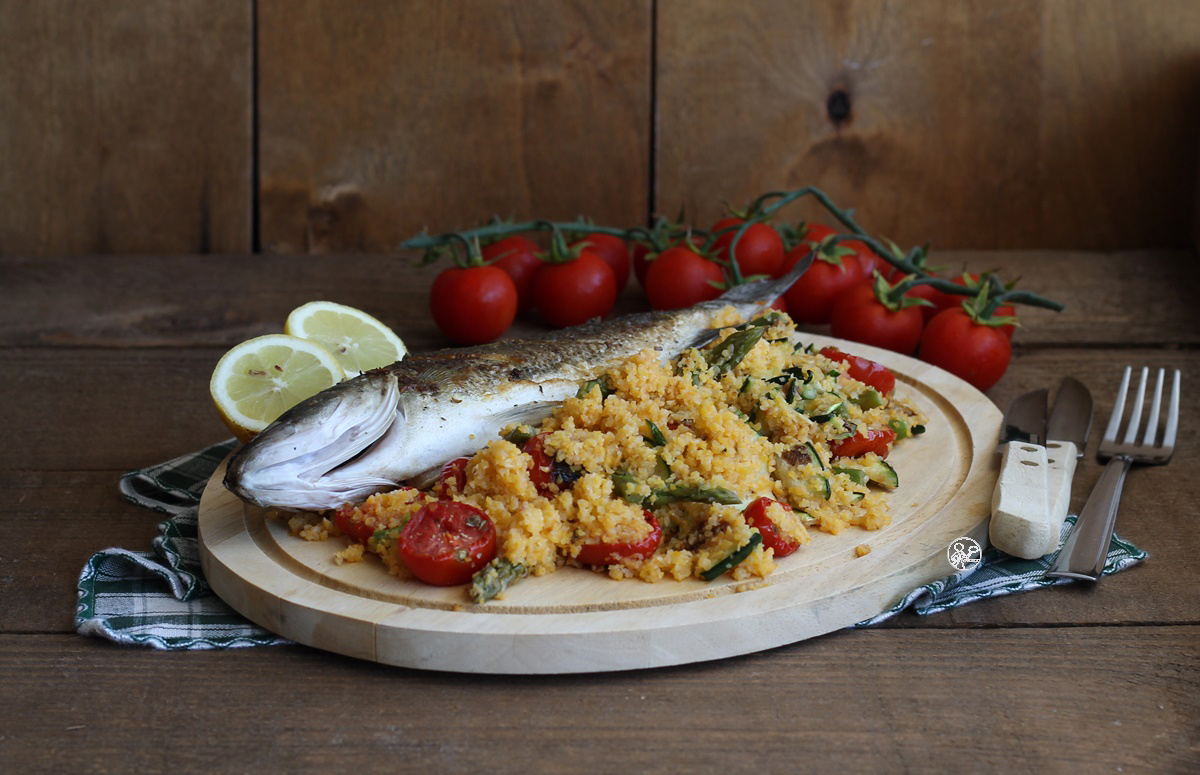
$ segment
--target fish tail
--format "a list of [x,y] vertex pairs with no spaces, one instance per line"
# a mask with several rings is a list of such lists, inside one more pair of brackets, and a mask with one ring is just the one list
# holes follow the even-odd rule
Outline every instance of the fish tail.
[[788,273],[778,278],[765,279],[732,287],[718,299],[719,302],[741,305],[752,304],[764,309],[773,303],[789,289],[792,285],[811,265],[815,255],[810,251],[804,258],[797,262]]

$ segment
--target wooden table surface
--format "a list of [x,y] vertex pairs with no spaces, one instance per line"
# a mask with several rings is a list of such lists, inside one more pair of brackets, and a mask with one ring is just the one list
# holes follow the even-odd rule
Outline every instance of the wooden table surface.
[[[148,550],[160,516],[123,501],[115,487],[120,474],[227,438],[206,393],[210,370],[227,347],[253,335],[280,330],[289,309],[317,297],[354,304],[382,318],[416,350],[445,345],[424,311],[433,269],[415,269],[407,256],[288,257],[254,256],[0,258],[0,343],[5,361],[0,389],[8,440],[0,455],[0,753],[12,772],[273,771],[428,768],[432,771],[800,771],[1197,771],[1200,759],[1200,518],[1197,428],[1191,402],[1185,404],[1175,458],[1167,467],[1134,469],[1127,482],[1117,531],[1151,553],[1147,562],[1096,584],[1079,584],[989,600],[925,618],[907,614],[875,629],[845,631],[761,653],[709,663],[626,673],[538,677],[482,677],[391,668],[298,646],[202,652],[158,652],[76,635],[72,627],[77,575],[92,552],[111,546]],[[988,396],[1002,408],[1020,393],[1074,374],[1093,389],[1099,425],[1110,411],[1122,363],[1182,367],[1186,397],[1200,380],[1200,276],[1192,253],[939,253],[933,264],[1003,269],[1003,275],[1067,305],[1064,313],[1028,312],[1009,371]],[[1100,473],[1094,434],[1076,477],[1073,506],[1077,510]],[[632,285],[619,302],[624,311],[643,307],[640,291]]]

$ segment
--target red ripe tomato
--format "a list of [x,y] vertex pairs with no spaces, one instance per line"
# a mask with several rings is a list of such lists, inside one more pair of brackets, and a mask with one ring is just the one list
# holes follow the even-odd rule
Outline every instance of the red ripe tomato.
[[546,434],[542,433],[531,438],[523,446],[522,451],[531,456],[532,462],[529,469],[530,478],[540,495],[551,496],[553,492],[550,486],[553,481],[553,458],[544,450],[544,442]]
[[397,541],[397,556],[417,578],[426,583],[441,586],[450,586],[469,582],[474,573],[486,565],[496,554],[496,533],[494,525],[486,513],[466,503],[444,500],[427,504],[419,509],[402,530]]
[[923,319],[920,307],[911,306],[893,310],[888,308],[877,298],[871,285],[861,284],[853,287],[844,293],[835,304],[831,316],[831,330],[834,336],[880,347],[905,354],[913,353],[919,343],[923,326]]
[[[797,280],[785,294],[789,315],[799,323],[821,324],[830,322],[833,306],[842,295],[852,287],[861,283],[862,275],[855,255],[844,255],[838,264],[818,253],[810,268]],[[784,263],[784,272],[788,271],[810,251],[810,246],[802,244],[788,253]]]
[[595,253],[585,248],[576,258],[562,263],[548,263],[539,268],[533,279],[533,292],[535,307],[550,326],[561,327],[581,324],[593,318],[606,316],[614,305],[618,292],[613,272],[607,263]]
[[1004,374],[1011,359],[1011,345],[1003,332],[997,328],[977,323],[962,308],[951,308],[938,313],[926,327],[921,339],[918,357],[963,379],[981,391],[989,390]]
[[860,457],[868,453],[873,452],[883,458],[887,457],[890,446],[895,440],[897,434],[892,430],[887,428],[862,431],[861,429],[853,436],[833,442],[831,446],[831,452],[834,457]]
[[469,461],[469,457],[459,457],[446,462],[442,467],[435,490],[440,498],[448,498],[453,494],[461,494],[465,488],[466,480],[466,466]]
[[893,391],[895,383],[895,376],[890,369],[876,362],[863,357],[845,353],[834,347],[825,347],[820,350],[820,354],[832,360],[840,362],[846,365],[846,372],[850,377],[874,388],[884,395],[888,395]]
[[824,224],[818,223],[810,223],[805,225],[807,226],[801,241],[808,244],[811,247],[818,245],[829,236],[837,234],[836,230]]
[[870,281],[877,270],[881,271],[891,266],[881,259],[865,242],[859,240],[849,240],[838,243],[838,247],[853,250],[858,262],[863,279]]
[[491,266],[477,266],[468,268],[453,267],[443,270],[435,279],[431,289],[430,307],[435,323],[447,337],[459,344],[480,344],[495,340],[505,332],[514,320],[517,309],[517,290],[510,276],[501,269]]
[[499,268],[509,275],[513,282],[517,293],[519,310],[526,310],[532,306],[531,291],[532,277],[542,263],[539,257],[539,247],[532,239],[519,235],[514,235],[484,246],[481,250],[482,257],[488,264]]
[[613,235],[598,233],[586,235],[572,243],[572,248],[586,243],[588,249],[604,260],[612,269],[618,293],[624,288],[627,283],[631,268],[631,256],[629,248],[623,240]]
[[[937,308],[933,310],[933,315],[945,309],[960,308],[963,302],[972,297],[965,295],[948,293],[936,290],[931,298]],[[950,278],[950,282],[964,287],[978,294],[979,286],[979,275],[972,273],[964,273],[956,277]],[[1001,305],[996,308],[993,314],[997,317],[1016,317],[1016,309],[1011,305]],[[997,327],[1011,341],[1015,330],[1015,325],[1009,324]],[[932,313],[927,319],[931,319]]]
[[[761,275],[776,276],[784,259],[784,247],[782,239],[775,229],[764,223],[754,223],[746,229],[737,243],[735,260],[742,277]],[[715,232],[730,229],[717,237],[713,245],[713,250],[716,256],[729,261],[731,247],[744,220],[736,217],[726,217],[714,224],[711,231]]]
[[724,277],[720,266],[702,256],[686,245],[677,245],[664,251],[652,261],[646,277],[645,290],[651,306],[657,310],[684,308],[703,301],[714,299],[721,294]]
[[662,529],[655,517],[648,511],[643,511],[644,516],[651,528],[648,534],[642,538],[619,542],[602,542],[586,543],[581,546],[577,558],[582,564],[597,566],[614,564],[626,558],[638,557],[647,558],[655,552],[661,542],[662,536]]
[[334,520],[341,533],[354,543],[365,544],[373,534],[374,530],[373,525],[368,525],[365,521],[355,522],[352,519],[355,508],[351,506],[346,506],[335,511]]
[[767,509],[771,504],[776,503],[787,511],[791,511],[790,505],[765,497],[760,497],[745,510],[743,516],[748,525],[757,529],[761,535],[764,548],[772,549],[775,557],[784,557],[796,551],[801,546],[798,542],[784,535],[767,514]]

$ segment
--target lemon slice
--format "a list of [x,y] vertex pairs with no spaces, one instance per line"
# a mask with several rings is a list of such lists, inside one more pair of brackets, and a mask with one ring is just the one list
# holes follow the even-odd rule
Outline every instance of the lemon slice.
[[283,334],[271,334],[251,339],[234,347],[220,359],[211,377],[210,392],[222,419],[238,439],[247,441],[295,404],[343,380],[346,375],[336,358],[325,348],[311,341]]
[[312,301],[290,312],[285,325],[285,333],[320,344],[335,356],[348,376],[352,377],[364,371],[389,365],[403,358],[407,350],[401,339],[389,328],[371,315],[352,307],[327,301]]

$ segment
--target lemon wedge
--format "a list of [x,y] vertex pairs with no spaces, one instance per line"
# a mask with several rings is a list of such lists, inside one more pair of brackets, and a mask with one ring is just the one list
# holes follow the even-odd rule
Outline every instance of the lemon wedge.
[[328,301],[312,301],[297,308],[289,314],[285,324],[285,333],[320,344],[338,359],[348,378],[368,370],[386,366],[402,359],[407,351],[405,344],[392,330],[371,315],[352,307]]
[[317,343],[285,334],[270,334],[245,341],[228,351],[217,363],[210,381],[210,394],[223,421],[240,441],[247,441],[297,403],[345,379],[345,372],[334,355]]

